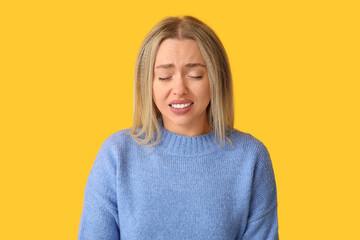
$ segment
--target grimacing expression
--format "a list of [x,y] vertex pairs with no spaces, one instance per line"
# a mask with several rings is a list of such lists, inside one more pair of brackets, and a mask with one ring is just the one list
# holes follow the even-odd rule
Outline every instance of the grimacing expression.
[[153,99],[162,116],[164,126],[167,130],[184,135],[197,135],[208,132],[209,124],[207,118],[206,109],[210,102],[210,88],[206,65],[198,45],[195,40],[187,39],[182,40],[176,39],[166,39],[160,45],[156,57],[154,66],[153,89]]

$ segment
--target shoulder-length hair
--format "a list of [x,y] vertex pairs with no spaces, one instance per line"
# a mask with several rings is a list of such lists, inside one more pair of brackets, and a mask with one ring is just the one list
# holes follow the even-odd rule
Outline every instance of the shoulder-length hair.
[[159,22],[152,28],[143,41],[138,53],[136,63],[134,81],[134,108],[133,125],[131,129],[130,134],[141,146],[153,146],[159,143],[161,136],[161,128],[159,124],[158,119],[161,115],[153,100],[152,85],[154,72],[154,64],[159,45],[166,39],[191,39],[196,41],[199,47],[206,64],[210,87],[210,103],[207,109],[207,118],[211,127],[215,134],[215,139],[219,141],[223,147],[228,131],[233,129],[234,119],[232,78],[228,58],[225,50],[220,40],[212,29],[200,20],[190,16],[182,17],[169,17],[164,19]]

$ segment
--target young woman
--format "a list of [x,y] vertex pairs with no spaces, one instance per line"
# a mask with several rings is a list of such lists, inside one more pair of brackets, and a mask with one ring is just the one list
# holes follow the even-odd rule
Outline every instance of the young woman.
[[258,140],[249,134],[233,129],[233,119],[232,78],[226,53],[216,34],[204,23],[192,17],[187,16],[182,18],[172,17],[162,20],[149,32],[140,48],[136,64],[135,85],[135,106],[133,128],[115,133],[105,140],[99,151],[86,184],[83,209],[80,222],[79,239],[83,240],[98,239],[114,240],[143,239],[209,239],[268,240],[278,239],[277,200],[275,179],[269,154],[265,146]]

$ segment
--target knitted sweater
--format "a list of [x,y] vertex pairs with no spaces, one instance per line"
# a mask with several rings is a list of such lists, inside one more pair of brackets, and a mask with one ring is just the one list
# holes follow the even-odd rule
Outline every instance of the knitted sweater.
[[249,240],[273,240],[278,238],[277,201],[275,179],[269,154],[265,146],[258,140],[249,134],[235,130],[230,136],[233,146],[228,143],[222,148],[214,139],[214,132],[198,136],[183,136],[168,131],[162,127],[162,137],[160,143],[152,148],[139,146],[128,134],[130,130],[122,130],[113,134],[105,140],[99,151],[87,180],[78,236],[78,240],[139,240],[143,239],[152,240],[162,239],[167,240],[178,239]]

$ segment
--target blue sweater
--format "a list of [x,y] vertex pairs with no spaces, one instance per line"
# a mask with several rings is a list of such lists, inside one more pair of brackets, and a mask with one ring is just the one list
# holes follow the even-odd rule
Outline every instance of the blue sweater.
[[175,134],[162,128],[162,138],[159,144],[153,148],[141,147],[128,134],[130,130],[122,130],[113,134],[105,140],[99,151],[87,180],[78,236],[78,240],[122,240],[159,239],[170,240],[174,239],[253,240],[268,240],[278,239],[277,203],[276,187],[272,165],[267,148],[258,140],[249,134],[235,130],[229,137],[233,143],[232,147],[228,142],[223,148],[215,141],[213,132],[199,136],[192,137]]

